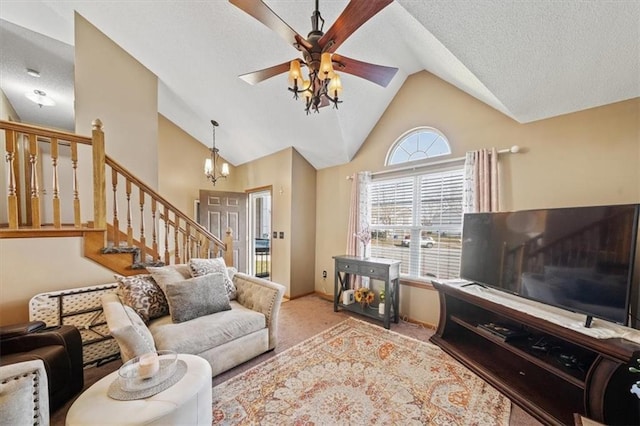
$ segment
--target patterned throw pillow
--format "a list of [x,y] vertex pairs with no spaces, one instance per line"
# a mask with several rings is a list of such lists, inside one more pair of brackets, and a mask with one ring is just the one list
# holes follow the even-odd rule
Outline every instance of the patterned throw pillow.
[[167,301],[163,292],[153,279],[150,274],[140,274],[127,277],[119,275],[115,275],[118,285],[117,293],[121,298],[123,303],[131,307],[142,319],[145,323],[153,319],[170,314]]
[[219,273],[223,274],[224,280],[224,285],[227,291],[228,296],[230,300],[234,300],[236,297],[236,288],[228,274],[227,268],[223,258],[200,259],[196,258],[192,258],[189,262],[192,277],[197,277],[213,273]]

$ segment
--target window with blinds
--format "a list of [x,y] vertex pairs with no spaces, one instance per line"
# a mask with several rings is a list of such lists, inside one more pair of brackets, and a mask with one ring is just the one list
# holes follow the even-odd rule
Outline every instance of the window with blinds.
[[462,166],[453,170],[430,172],[415,175],[374,180],[370,186],[371,208],[371,227],[372,231],[371,254],[375,256],[400,260],[402,274],[412,278],[427,279],[435,277],[443,279],[459,277],[461,252],[463,185],[464,174]]

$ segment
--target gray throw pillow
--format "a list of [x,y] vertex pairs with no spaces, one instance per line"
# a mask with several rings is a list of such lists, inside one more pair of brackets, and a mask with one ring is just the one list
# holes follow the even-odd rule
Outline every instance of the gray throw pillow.
[[232,280],[228,273],[228,269],[223,258],[220,257],[216,258],[211,258],[207,259],[199,258],[192,258],[189,262],[189,267],[191,271],[191,276],[196,277],[213,273],[222,273],[225,279],[225,287],[230,300],[234,300],[236,297],[236,288]]
[[174,265],[168,265],[160,267],[146,267],[146,269],[151,275],[158,286],[165,292],[166,286],[169,283],[181,282],[187,279],[191,278],[191,272],[188,264],[176,264]]
[[189,279],[181,282],[172,283],[166,284],[166,296],[168,301],[170,314],[173,322],[177,323],[186,321],[206,315],[231,309],[228,295],[225,286],[225,276],[220,273],[213,273]]

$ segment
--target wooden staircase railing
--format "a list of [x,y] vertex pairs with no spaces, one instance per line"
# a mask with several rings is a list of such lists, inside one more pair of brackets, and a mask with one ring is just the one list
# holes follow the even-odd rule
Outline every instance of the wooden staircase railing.
[[[104,135],[100,120],[94,120],[91,137],[14,122],[0,120],[0,143],[4,135],[5,145],[5,169],[7,196],[6,218],[0,221],[0,238],[15,237],[44,236],[43,231],[49,232],[45,236],[53,236],[57,230],[105,230],[104,245],[118,248],[123,246],[139,248],[142,262],[184,263],[193,257],[215,257],[223,255],[228,266],[233,264],[232,236],[229,230],[223,241],[208,231],[115,161],[105,154]],[[92,160],[93,220],[82,223],[79,183],[83,181],[79,169],[79,159],[88,158],[90,150]],[[125,206],[126,214],[122,218],[118,208],[121,204]],[[107,171],[110,171],[110,178],[107,184]]]
[[[67,215],[67,220],[76,228],[82,228],[81,222],[78,180],[78,148],[82,145],[92,146],[92,138],[66,132],[13,122],[0,120],[0,130],[4,130],[5,150],[5,171],[7,178],[6,186],[7,191],[6,228],[12,230],[25,229],[40,229],[43,224],[42,209],[51,207],[51,212],[47,217],[55,230],[63,228],[62,213],[65,207],[72,213]],[[62,205],[60,175],[63,170],[60,163],[62,155],[69,160],[64,173],[67,177],[67,188],[71,188],[70,199],[66,206]],[[46,144],[49,160],[48,164],[41,163],[42,144]],[[51,186],[44,185],[43,178],[43,170],[49,171],[51,178]],[[51,189],[51,205],[43,205],[42,198]]]

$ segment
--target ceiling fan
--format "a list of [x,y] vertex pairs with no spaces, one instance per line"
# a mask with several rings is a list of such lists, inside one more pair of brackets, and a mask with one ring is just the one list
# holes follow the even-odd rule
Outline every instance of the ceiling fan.
[[[391,3],[394,0],[351,0],[336,21],[327,31],[323,32],[324,21],[319,10],[319,0],[315,0],[315,10],[311,17],[312,29],[306,38],[302,37],[269,8],[262,0],[228,0],[234,5],[261,22],[282,37],[302,54],[303,59],[295,59],[261,70],[241,75],[240,78],[253,85],[279,74],[289,71],[289,89],[297,100],[299,95],[303,97],[307,114],[331,103],[336,108],[342,101],[338,99],[343,88],[337,70],[368,80],[385,88],[399,69],[390,67],[363,62],[334,53],[341,44],[362,25]],[[301,73],[301,66],[306,66],[308,70],[308,79]]]

